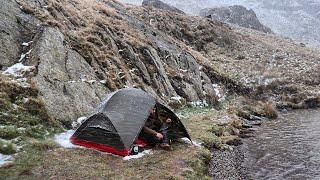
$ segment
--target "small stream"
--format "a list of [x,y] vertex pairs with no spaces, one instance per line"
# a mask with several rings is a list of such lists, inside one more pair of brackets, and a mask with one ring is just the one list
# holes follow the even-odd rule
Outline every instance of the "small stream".
[[254,138],[244,139],[244,161],[242,165],[247,171],[246,175],[251,179],[320,179],[320,110],[301,110],[282,114],[281,117],[276,120],[266,122],[256,130]]

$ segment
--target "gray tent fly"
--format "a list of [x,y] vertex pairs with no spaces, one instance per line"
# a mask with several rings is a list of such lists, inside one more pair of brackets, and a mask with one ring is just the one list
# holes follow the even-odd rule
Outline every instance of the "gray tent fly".
[[108,95],[106,99],[101,104],[97,111],[90,116],[83,122],[70,139],[73,144],[95,149],[106,152],[112,153],[118,155],[125,156],[129,155],[132,148],[135,143],[140,143],[138,137],[150,114],[151,110],[155,107],[165,112],[172,120],[172,122],[168,130],[168,135],[172,140],[184,137],[188,138],[191,141],[190,137],[184,126],[180,120],[169,108],[158,102],[154,97],[142,90],[134,88],[125,88],[116,91]]

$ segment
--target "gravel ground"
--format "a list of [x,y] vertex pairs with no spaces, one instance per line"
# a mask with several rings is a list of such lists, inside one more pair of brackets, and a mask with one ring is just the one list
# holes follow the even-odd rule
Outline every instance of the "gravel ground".
[[244,159],[244,157],[242,149],[242,145],[238,146],[233,146],[233,150],[226,150],[222,151],[218,150],[212,150],[212,160],[210,168],[210,173],[212,176],[214,180],[226,179],[231,180],[237,180],[248,179],[245,175],[245,170],[242,166],[242,163]]

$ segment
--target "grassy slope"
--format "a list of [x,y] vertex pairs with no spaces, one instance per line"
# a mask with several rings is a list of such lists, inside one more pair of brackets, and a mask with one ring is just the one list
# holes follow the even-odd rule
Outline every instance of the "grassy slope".
[[[69,178],[73,179],[82,178],[86,178],[103,179],[107,177],[111,179],[139,179],[143,178],[152,179],[183,179],[187,178],[192,179],[209,179],[208,170],[211,159],[210,151],[204,147],[199,148],[191,145],[180,142],[176,142],[173,146],[173,151],[169,152],[157,149],[153,151],[153,154],[147,155],[139,159],[127,161],[122,160],[122,158],[88,149],[69,149],[57,148],[55,144],[48,140],[46,141],[36,141],[26,148],[25,152],[19,154],[16,158],[15,164],[11,167],[0,170],[0,175],[9,176],[13,179],[24,178],[30,179],[55,178],[59,179],[64,178]],[[184,123],[194,140],[199,141],[205,141],[206,147],[210,147],[221,140],[211,132],[215,124],[219,123],[219,120],[225,116],[226,111],[217,111],[212,109],[188,108],[177,111],[181,116]]]

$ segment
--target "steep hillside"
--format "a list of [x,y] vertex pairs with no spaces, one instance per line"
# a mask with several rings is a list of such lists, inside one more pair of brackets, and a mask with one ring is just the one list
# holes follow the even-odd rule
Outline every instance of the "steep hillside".
[[[241,5],[249,9],[253,9],[261,23],[272,29],[272,31],[285,37],[288,37],[298,42],[303,42],[313,47],[320,48],[319,23],[320,25],[319,16],[319,11],[320,3],[316,0],[308,0],[304,1],[296,0],[230,0],[181,0],[177,1],[169,0],[164,0],[162,1],[177,8],[189,14],[198,15],[201,9],[224,6]],[[138,5],[141,5],[142,0],[122,0],[122,2],[131,3]]]
[[[58,119],[67,125],[78,117],[90,113],[104,97],[106,93],[122,87],[140,87],[168,102],[173,97],[180,96],[191,102],[204,102],[214,104],[218,102],[220,94],[217,94],[213,84],[220,83],[230,86],[239,87],[231,79],[220,77],[216,79],[217,72],[207,63],[211,63],[197,52],[193,50],[181,41],[162,32],[157,28],[157,20],[155,19],[144,22],[140,14],[132,13],[142,13],[145,8],[128,8],[118,3],[111,1],[98,2],[89,0],[76,2],[70,1],[59,2],[55,1],[40,2],[21,1],[17,3],[13,1],[6,2],[17,8],[17,12],[12,16],[19,16],[28,17],[12,28],[19,29],[20,37],[16,36],[9,29],[7,33],[18,41],[11,41],[12,46],[19,46],[24,42],[30,41],[30,45],[21,49],[18,53],[25,52],[26,58],[20,59],[24,64],[35,67],[36,71],[31,79],[35,83],[46,106],[50,115]],[[180,34],[181,38],[185,37],[183,30],[175,29],[168,29],[175,34]],[[7,62],[4,66],[16,63],[17,54],[16,58],[6,57]],[[226,27],[220,25],[218,33],[224,36],[222,31],[227,31]],[[182,20],[187,17],[176,14],[170,14]],[[36,31],[27,31],[29,26]],[[19,28],[24,22],[26,27]],[[225,78],[225,83],[219,80]],[[23,31],[30,32],[22,35]]]
[[[2,41],[10,39],[5,46],[18,47],[13,49],[14,53],[7,53],[1,62],[4,70],[9,66],[18,62],[18,54],[22,54],[19,62],[35,68],[29,77],[39,91],[39,96],[43,101],[48,111],[49,115],[69,126],[72,121],[91,112],[104,97],[106,93],[122,87],[138,87],[144,89],[162,100],[172,104],[182,103],[183,99],[189,102],[215,105],[223,100],[225,92],[246,94],[261,85],[266,86],[275,81],[286,82],[286,86],[299,83],[299,87],[319,85],[316,79],[319,73],[311,70],[319,66],[319,58],[318,54],[272,35],[267,35],[256,32],[246,34],[246,30],[237,32],[225,24],[200,17],[191,17],[181,14],[150,8],[146,9],[142,7],[126,6],[114,1],[96,1],[92,0],[74,1],[62,0],[32,1],[20,0],[16,2],[7,0],[1,3],[8,7],[3,12],[11,15],[12,19],[4,19],[8,26],[3,26]],[[316,73],[310,78],[310,73]]]
[[[13,175],[17,177],[52,178],[66,178],[75,179],[81,177],[95,178],[103,176],[118,179],[123,177],[123,172],[130,177],[137,177],[137,172],[145,173],[152,178],[183,178],[208,177],[208,169],[211,156],[208,148],[229,148],[229,144],[233,145],[239,143],[243,128],[242,121],[246,123],[254,119],[277,118],[276,104],[279,109],[320,107],[319,95],[320,59],[319,52],[296,44],[289,40],[255,30],[231,26],[213,19],[186,15],[152,7],[124,5],[114,0],[2,0],[0,4],[0,40],[2,44],[0,56],[0,155],[12,154],[18,151],[16,164],[7,169],[0,169],[0,173]],[[205,148],[200,148],[184,143],[174,144],[175,151],[167,154],[157,150],[154,156],[127,163],[118,158],[85,149],[60,149],[46,138],[64,128],[71,129],[71,124],[80,117],[89,115],[110,92],[125,87],[134,87],[143,89],[174,108],[189,104],[189,108],[179,109],[180,117],[194,139],[202,141]],[[210,106],[199,110],[193,106]],[[161,177],[156,170],[163,169]],[[93,164],[89,168],[82,164]]]

